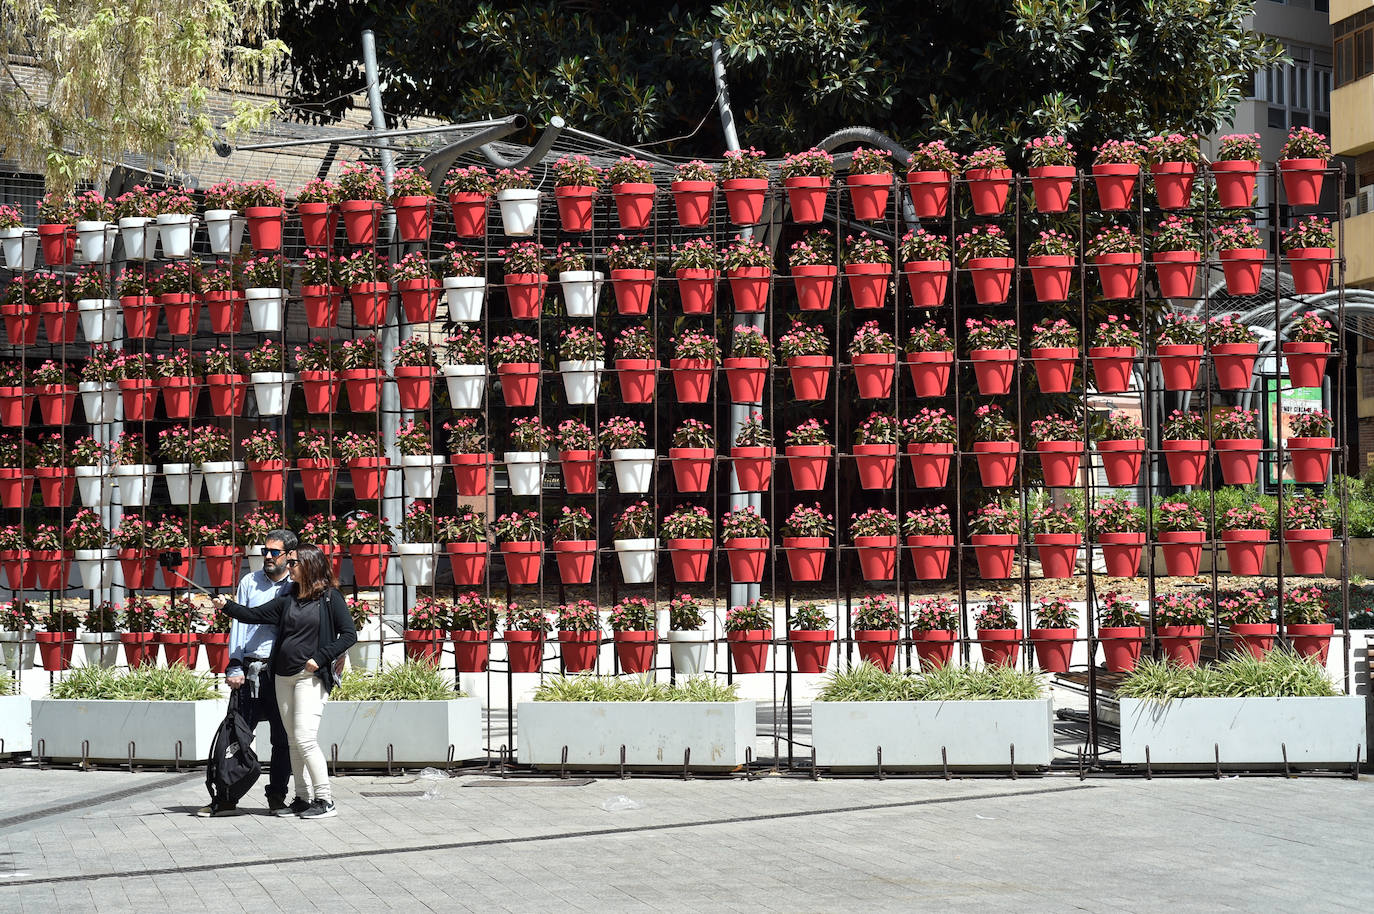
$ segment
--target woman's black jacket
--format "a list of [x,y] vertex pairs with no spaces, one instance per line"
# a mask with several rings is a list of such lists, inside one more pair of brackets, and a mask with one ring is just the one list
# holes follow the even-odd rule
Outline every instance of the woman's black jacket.
[[[337,588],[329,588],[320,600],[319,642],[313,658],[319,668],[314,674],[320,678],[328,691],[332,691],[337,682],[334,665],[357,640],[357,633],[344,598]],[[224,606],[224,613],[234,619],[248,623],[280,625],[287,610],[297,602],[295,585],[288,593],[258,606],[247,607],[230,600]],[[277,647],[282,641],[280,630],[269,661],[274,662]]]

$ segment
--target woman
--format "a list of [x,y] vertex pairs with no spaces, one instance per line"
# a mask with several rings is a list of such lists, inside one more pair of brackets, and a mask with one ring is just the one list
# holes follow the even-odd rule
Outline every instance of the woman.
[[268,665],[275,677],[277,701],[288,736],[296,796],[293,802],[275,814],[314,819],[336,816],[325,758],[317,742],[317,733],[325,701],[336,683],[337,668],[346,650],[358,640],[345,599],[338,589],[328,557],[315,545],[300,545],[285,562],[293,585],[285,595],[251,608],[221,597],[216,600],[216,607],[235,620],[278,626]]

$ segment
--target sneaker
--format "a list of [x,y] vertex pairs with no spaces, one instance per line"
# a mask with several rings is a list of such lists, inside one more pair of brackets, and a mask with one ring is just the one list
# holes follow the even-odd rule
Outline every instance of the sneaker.
[[268,812],[273,813],[279,810],[287,808],[285,795],[267,794]]
[[284,805],[280,808],[271,813],[278,817],[299,816],[312,808],[312,804],[297,796],[290,805]]
[[217,802],[212,803],[197,810],[196,816],[203,818],[228,816],[237,814],[237,808],[235,804],[221,804]]
[[326,800],[315,800],[307,810],[301,813],[300,818],[305,819],[318,819],[335,817],[337,813],[335,805],[332,801]]

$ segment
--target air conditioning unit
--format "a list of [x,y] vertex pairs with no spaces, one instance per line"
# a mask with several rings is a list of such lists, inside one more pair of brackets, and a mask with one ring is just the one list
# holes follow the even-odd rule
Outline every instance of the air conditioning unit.
[[1368,185],[1360,188],[1356,195],[1344,201],[1345,217],[1350,218],[1368,213],[1374,212],[1374,185]]

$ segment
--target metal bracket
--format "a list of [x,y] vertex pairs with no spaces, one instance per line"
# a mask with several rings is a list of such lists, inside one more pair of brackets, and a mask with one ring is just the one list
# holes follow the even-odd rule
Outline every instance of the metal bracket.
[[1146,777],[1147,780],[1152,779],[1151,754],[1148,743],[1145,747]]
[[1220,779],[1222,776],[1219,751],[1219,743],[1214,743],[1215,767],[1215,779]]
[[455,762],[456,748],[453,744],[449,744],[447,748],[445,773],[452,777]]
[[44,760],[46,755],[46,750],[45,739],[40,738],[37,742],[37,750],[36,760],[38,764],[39,770],[46,770],[47,766]]
[[134,767],[134,762],[133,762],[136,750],[135,741],[130,740],[128,744],[128,768],[131,774],[133,773]]
[[1012,780],[1017,780],[1017,773],[1015,759],[1015,747],[1013,742],[1010,746],[1010,776]]
[[393,774],[394,747],[392,743],[388,743],[386,757],[387,755],[387,774],[390,778]]
[[944,780],[949,781],[951,777],[949,769],[947,754],[947,746],[941,745],[942,771]]
[[[81,749],[81,761],[80,766],[82,770],[90,770],[89,761],[89,739],[83,739]],[[4,745],[0,742],[0,748]]]
[[819,772],[816,763],[816,749],[813,747],[811,751],[811,781],[819,781]]
[[753,747],[746,747],[745,754],[745,767],[746,779],[750,781],[756,779],[752,770],[753,760]]
[[337,776],[338,760],[338,743],[331,743],[330,760],[330,769],[331,777]]
[[177,740],[175,747],[174,764],[174,771],[179,773],[180,769],[180,764],[182,756],[183,746],[181,740]]
[[1285,742],[1281,742],[1281,750],[1283,761],[1284,776],[1287,778],[1292,776],[1291,774],[1288,756]]
[[881,745],[876,748],[876,759],[877,763],[876,776],[878,780],[885,780],[885,776],[883,770],[883,751]]
[[686,747],[684,750],[684,754],[682,778],[685,781],[693,779],[690,770],[690,747]]
[[1352,779],[1359,781],[1361,763],[1362,745],[1357,744],[1356,749],[1354,765],[1352,769]]
[[626,766],[626,754],[627,756],[626,746],[622,744],[619,750],[619,778],[623,780],[627,779]]
[[564,780],[568,779],[568,775],[566,770],[568,755],[568,746],[564,745],[561,750],[559,777]]

